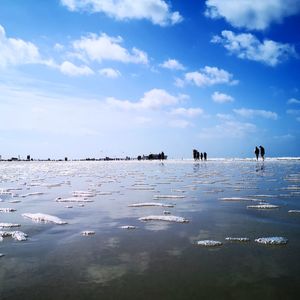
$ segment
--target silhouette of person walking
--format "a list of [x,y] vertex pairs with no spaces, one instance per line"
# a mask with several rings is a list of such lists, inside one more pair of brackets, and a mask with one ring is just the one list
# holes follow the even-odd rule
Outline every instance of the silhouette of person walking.
[[201,161],[203,160],[203,155],[202,151],[200,155]]
[[259,153],[259,149],[256,145],[255,149],[254,153],[255,153],[256,158],[258,161]]
[[263,146],[259,146],[260,150],[260,154],[263,160],[264,160],[265,152],[265,150]]
[[204,157],[205,162],[207,159],[207,153],[205,151],[203,155]]

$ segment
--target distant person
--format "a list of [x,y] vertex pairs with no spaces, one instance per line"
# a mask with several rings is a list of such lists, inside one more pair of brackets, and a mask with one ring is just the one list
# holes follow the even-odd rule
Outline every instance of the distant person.
[[197,150],[196,159],[199,160],[200,159],[200,155],[198,151]]
[[255,153],[256,158],[258,161],[259,153],[259,149],[256,145],[255,149],[254,153]]
[[205,152],[203,154],[205,162],[207,159],[207,153]]
[[193,157],[195,161],[197,158],[197,150],[195,149],[193,149]]
[[264,160],[265,152],[265,150],[263,146],[259,146],[260,150],[260,154],[263,160]]
[[203,153],[201,151],[200,156],[201,162],[203,159]]

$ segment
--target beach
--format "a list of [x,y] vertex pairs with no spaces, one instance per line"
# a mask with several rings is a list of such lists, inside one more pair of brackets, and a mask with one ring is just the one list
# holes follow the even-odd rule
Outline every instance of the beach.
[[[12,300],[25,299],[215,299],[299,299],[300,265],[300,160],[275,158],[264,161],[249,159],[224,159],[195,162],[191,160],[145,161],[94,161],[40,162],[36,161],[20,162],[0,162],[0,223],[4,224],[0,231],[25,233],[24,241],[9,235],[2,234],[3,239],[0,243],[0,283],[0,299]],[[219,245],[202,245],[199,241],[218,241]],[[275,238],[262,243],[259,238]],[[282,239],[277,245],[276,238]],[[15,223],[16,227],[6,225]]]

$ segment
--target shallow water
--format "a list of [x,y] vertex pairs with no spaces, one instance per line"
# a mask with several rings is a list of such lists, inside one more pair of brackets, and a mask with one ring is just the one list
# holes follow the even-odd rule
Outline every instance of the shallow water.
[[[0,211],[0,223],[16,223],[22,225],[17,229],[28,234],[28,240],[20,242],[6,237],[0,243],[0,253],[5,254],[0,259],[0,299],[201,299],[299,299],[300,267],[300,213],[288,213],[288,210],[300,210],[300,160],[271,160],[263,162],[235,160],[196,162],[191,161],[141,162],[134,161],[90,162],[0,162],[0,208],[15,208],[15,212],[5,213]],[[165,208],[158,206],[130,207],[130,204],[151,202],[174,204],[167,208],[171,215],[188,219],[189,223],[174,223],[163,221],[139,222],[139,218],[154,215],[163,215]],[[65,225],[38,223],[22,217],[22,213],[43,213],[55,216],[69,223]],[[55,202],[56,197],[73,197],[73,191],[87,191],[95,197],[88,197],[92,202]],[[280,236],[288,239],[287,245],[262,245],[255,242],[255,238]],[[210,248],[197,246],[198,240],[216,240],[222,242],[222,246]],[[268,203],[280,207],[275,209],[247,209],[247,205],[257,205],[261,199],[262,204]],[[246,243],[226,241],[226,237],[248,237],[251,241]],[[93,235],[83,236],[81,231],[96,231]],[[224,201],[220,198],[242,198],[234,201]],[[135,229],[121,229],[126,225],[133,225]]]

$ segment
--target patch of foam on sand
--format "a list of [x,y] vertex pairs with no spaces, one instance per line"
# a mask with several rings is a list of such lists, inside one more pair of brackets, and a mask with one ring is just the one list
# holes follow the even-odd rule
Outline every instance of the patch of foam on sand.
[[272,198],[276,197],[276,195],[262,194],[256,194],[258,195],[253,195],[250,197],[264,198]]
[[0,212],[6,213],[15,212],[16,210],[17,209],[9,208],[0,208]]
[[289,240],[283,237],[261,237],[263,238],[259,238],[255,239],[255,242],[262,244],[271,245],[280,245],[287,244],[288,241]]
[[67,222],[55,216],[50,215],[41,213],[26,213],[22,214],[23,217],[28,218],[36,222],[52,223],[60,225],[67,224]]
[[289,210],[288,213],[300,213],[300,210]]
[[131,225],[123,225],[125,226],[120,226],[121,229],[125,229],[130,230],[136,229],[138,227]]
[[0,228],[7,228],[18,227],[22,226],[20,224],[8,223],[0,223]]
[[83,203],[92,202],[94,201],[90,199],[88,199],[85,197],[72,197],[64,198],[58,197],[54,200],[57,202],[61,202],[66,203],[70,202],[81,203],[79,202]]
[[264,200],[254,199],[256,198],[240,197],[226,197],[222,198],[219,198],[219,200],[224,201],[231,202],[248,201],[252,202],[250,201],[257,202],[264,202]]
[[183,195],[154,195],[153,198],[156,199],[162,199],[167,198],[174,199],[181,198],[185,198],[185,196]]
[[247,206],[247,208],[254,209],[274,209],[279,208],[279,206],[270,204],[261,204],[259,205],[251,205]]
[[30,192],[32,193],[28,193],[26,194],[20,195],[20,197],[25,198],[25,197],[36,196],[42,195],[45,193],[41,192]]
[[0,189],[0,194],[3,195],[8,195],[13,196],[13,194],[10,190],[9,192],[9,189]]
[[245,237],[226,237],[225,239],[226,241],[237,242],[249,242],[250,240],[249,238]]
[[0,236],[2,239],[6,237],[11,237],[16,240],[19,241],[23,241],[27,240],[27,234],[23,233],[25,232],[19,231],[0,231]]
[[95,231],[91,231],[85,230],[87,231],[83,231],[82,230],[81,235],[86,236],[94,235],[95,233]]
[[[11,203],[20,203],[22,201],[18,200],[11,200],[7,202]],[[1,201],[0,200],[0,202],[1,202]]]
[[201,241],[197,241],[196,244],[201,246],[210,247],[215,247],[222,246],[222,242],[213,240],[199,240]]
[[160,207],[174,207],[174,205],[170,204],[157,203],[153,202],[143,202],[145,203],[141,203],[129,204],[128,207],[151,207],[155,206]]
[[73,194],[74,197],[94,197],[95,195],[95,193],[88,191],[74,191]]
[[151,215],[149,216],[139,218],[140,221],[165,221],[170,222],[183,223],[187,223],[190,221],[182,217],[174,216],[168,215],[170,216],[162,215]]

